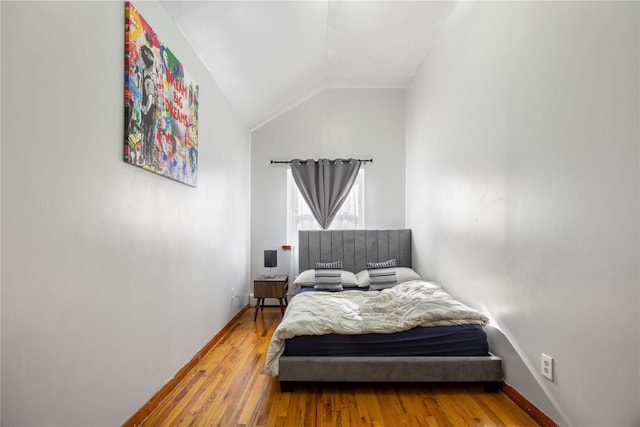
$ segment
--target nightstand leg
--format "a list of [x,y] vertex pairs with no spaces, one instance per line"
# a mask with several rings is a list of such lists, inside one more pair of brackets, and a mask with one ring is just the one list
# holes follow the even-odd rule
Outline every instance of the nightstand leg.
[[260,301],[258,298],[256,305],[254,316],[254,322],[256,322],[259,306]]
[[283,298],[279,298],[279,302],[281,311],[282,318],[284,314]]

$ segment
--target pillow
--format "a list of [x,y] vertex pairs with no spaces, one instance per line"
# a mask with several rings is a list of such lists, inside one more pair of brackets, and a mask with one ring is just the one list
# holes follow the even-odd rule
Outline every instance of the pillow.
[[294,283],[294,284],[299,285],[303,287],[308,286],[313,286],[315,283],[315,270],[311,269],[302,272],[295,278]]
[[395,268],[391,267],[392,268],[375,268],[369,269],[370,286],[369,287],[370,290],[380,290],[390,288],[398,284],[395,272]]
[[342,270],[343,268],[343,262],[341,261],[335,261],[333,262],[315,262],[314,265],[314,269],[338,269]]
[[343,270],[339,269],[320,268],[314,270],[315,282],[314,288],[322,290],[328,290],[339,291],[344,289],[341,282],[341,274]]
[[[414,280],[424,280],[417,272],[410,268],[406,267],[396,267],[395,270],[397,283],[399,284]],[[356,277],[359,287],[369,287],[370,283],[369,270],[362,270],[356,274]]]
[[369,289],[374,290],[380,290],[393,287],[398,283],[396,277],[395,271],[396,263],[395,259],[391,259],[383,262],[367,262],[366,264],[369,274],[369,283],[370,281]]
[[342,270],[341,273],[341,284],[346,288],[357,288],[358,286],[358,280],[353,272]]
[[391,259],[386,261],[380,262],[368,262],[366,263],[367,269],[391,268],[396,268],[396,261],[395,259]]
[[[294,284],[298,285],[301,287],[314,287],[315,283],[315,269],[310,269],[302,272],[298,275],[294,281]],[[347,287],[351,288],[358,287],[358,280],[355,274],[349,271],[341,270],[341,283],[343,287]]]
[[356,274],[357,284],[358,282],[358,287],[363,288],[368,288],[370,284],[370,279],[368,270],[362,270]]
[[395,271],[396,273],[396,277],[398,284],[414,280],[423,280],[421,276],[417,272],[410,268],[406,267],[396,267]]

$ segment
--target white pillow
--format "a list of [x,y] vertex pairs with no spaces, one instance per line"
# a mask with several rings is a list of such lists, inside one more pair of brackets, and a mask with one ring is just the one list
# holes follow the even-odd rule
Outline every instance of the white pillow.
[[[314,287],[315,283],[315,270],[313,269],[302,271],[294,280],[294,284],[299,285],[302,287]],[[341,270],[341,283],[343,287],[358,287],[358,281],[355,274],[349,271]]]
[[369,275],[368,270],[365,269],[357,273],[356,276],[358,284],[358,286],[362,288],[366,288],[369,287],[370,283],[370,279]]
[[417,280],[424,280],[417,272],[410,268],[404,267],[396,267],[396,277],[398,284],[403,283],[408,281]]
[[[422,280],[422,277],[416,272],[413,269],[405,267],[396,267],[395,270],[396,275],[396,279],[398,284],[413,280]],[[356,276],[358,282],[358,286],[366,288],[370,286],[370,279],[368,270],[365,269],[357,273]]]

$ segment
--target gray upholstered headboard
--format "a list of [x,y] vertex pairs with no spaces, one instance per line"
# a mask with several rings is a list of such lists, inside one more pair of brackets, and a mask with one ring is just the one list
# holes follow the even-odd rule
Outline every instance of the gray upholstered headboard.
[[395,259],[398,267],[412,267],[411,252],[411,230],[407,229],[399,230],[329,230],[315,231],[303,230],[299,231],[299,272],[312,269],[314,262],[320,262],[343,261],[344,269],[349,271],[356,272],[366,269],[366,262],[377,262]]

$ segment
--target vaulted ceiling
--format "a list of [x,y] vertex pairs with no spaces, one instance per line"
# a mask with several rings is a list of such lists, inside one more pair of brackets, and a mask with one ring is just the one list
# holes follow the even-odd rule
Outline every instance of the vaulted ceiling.
[[217,82],[223,92],[249,127],[253,129],[326,88],[405,88],[441,32],[448,17],[456,5],[455,1],[174,1],[163,0],[163,5]]

